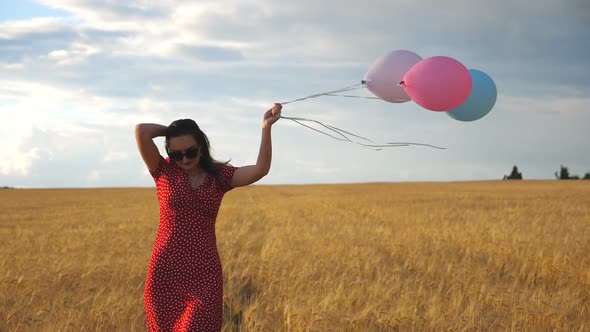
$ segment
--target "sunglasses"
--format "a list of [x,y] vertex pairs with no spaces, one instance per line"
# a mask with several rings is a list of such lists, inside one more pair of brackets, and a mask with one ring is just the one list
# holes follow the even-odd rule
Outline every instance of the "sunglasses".
[[176,151],[167,151],[168,155],[172,160],[177,161],[182,161],[185,156],[189,159],[194,159],[199,153],[199,148],[197,147],[193,147],[188,149],[184,152]]

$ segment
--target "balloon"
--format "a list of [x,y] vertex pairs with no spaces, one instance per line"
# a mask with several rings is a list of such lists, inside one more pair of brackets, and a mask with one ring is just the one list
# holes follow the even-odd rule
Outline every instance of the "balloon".
[[471,93],[467,100],[463,104],[456,108],[445,113],[451,117],[460,121],[474,121],[479,119],[489,113],[495,104],[497,97],[497,91],[496,86],[492,78],[485,73],[474,69],[469,70],[473,83]]
[[426,109],[433,111],[448,111],[459,106],[465,102],[470,94],[472,86],[472,81],[470,73],[464,65],[458,61],[452,58],[443,56],[435,56],[423,60],[412,67],[407,72],[400,83],[414,102]]
[[368,89],[376,96],[386,101],[394,103],[402,103],[411,100],[407,93],[398,84],[402,79],[405,73],[413,66],[423,60],[420,56],[410,51],[404,50],[394,50],[378,58],[369,68],[364,78]]

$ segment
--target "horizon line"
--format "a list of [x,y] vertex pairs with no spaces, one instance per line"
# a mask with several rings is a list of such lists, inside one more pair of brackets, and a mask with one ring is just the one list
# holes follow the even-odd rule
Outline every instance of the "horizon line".
[[[272,184],[252,184],[247,186],[316,186],[320,185],[325,186],[336,185],[357,185],[380,184],[425,183],[457,183],[480,182],[502,182],[529,181],[534,182],[563,180],[565,179],[535,178],[529,179],[487,179],[465,180],[427,180],[421,181],[417,180],[397,181],[379,181],[357,182],[325,183],[294,183]],[[29,187],[7,186],[0,186],[0,190],[7,190],[14,189],[25,190],[29,189],[34,190],[48,190],[57,189],[61,190],[80,189],[155,189],[157,186],[108,186],[68,187]],[[583,177],[577,180],[584,180]],[[572,181],[576,179],[568,179]]]

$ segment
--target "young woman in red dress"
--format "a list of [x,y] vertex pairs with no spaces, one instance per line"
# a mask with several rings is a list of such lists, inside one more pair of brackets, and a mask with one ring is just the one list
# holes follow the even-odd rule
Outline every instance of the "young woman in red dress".
[[[155,182],[160,211],[159,225],[147,272],[147,278],[144,291],[144,300],[148,331],[220,331],[222,326],[223,300],[223,285],[222,268],[216,244],[215,223],[221,201],[225,193],[235,188],[252,184],[268,174],[271,164],[272,151],[271,140],[271,127],[279,118],[282,104],[277,104],[264,113],[262,124],[262,137],[258,158],[255,165],[236,167],[230,164],[216,161],[211,157],[208,138],[192,119],[177,120],[168,126],[146,123],[135,125],[135,136],[139,152]],[[165,136],[167,158],[162,157],[152,139],[159,136]]]

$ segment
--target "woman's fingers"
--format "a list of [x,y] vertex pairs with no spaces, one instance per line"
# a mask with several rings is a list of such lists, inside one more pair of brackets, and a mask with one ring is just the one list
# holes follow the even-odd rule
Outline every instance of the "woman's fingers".
[[282,107],[283,106],[279,103],[275,103],[275,105],[271,108],[273,116],[276,116],[281,113]]

